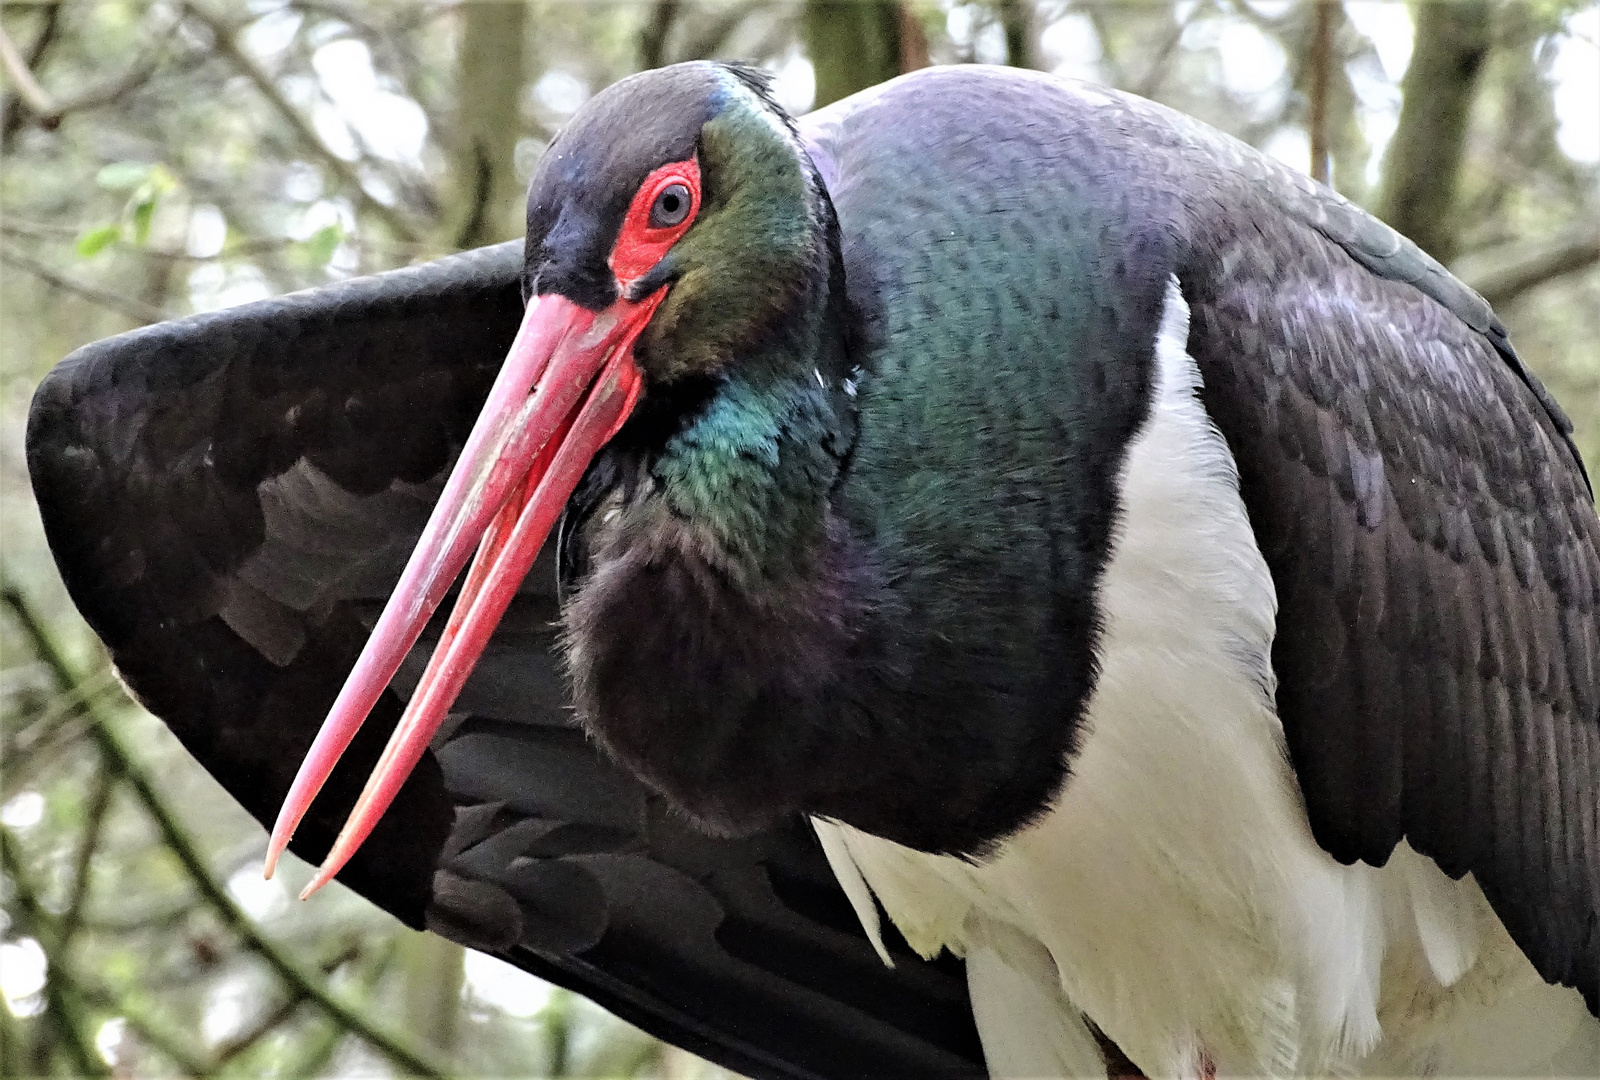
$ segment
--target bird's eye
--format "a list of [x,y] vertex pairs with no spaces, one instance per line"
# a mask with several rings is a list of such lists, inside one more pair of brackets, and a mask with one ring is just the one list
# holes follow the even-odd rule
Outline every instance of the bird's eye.
[[687,185],[676,183],[663,189],[656,197],[651,208],[649,223],[652,228],[666,228],[681,224],[688,215],[691,208],[691,196]]

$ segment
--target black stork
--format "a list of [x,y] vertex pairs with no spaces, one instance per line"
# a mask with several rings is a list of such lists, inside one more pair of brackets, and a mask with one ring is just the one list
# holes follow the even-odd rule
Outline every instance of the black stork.
[[[39,388],[28,429],[32,480],[63,578],[132,689],[251,812],[302,853],[405,919],[513,958],[700,1052],[760,1076],[1105,1074],[1109,1042],[1149,1076],[1591,1072],[1600,1043],[1600,524],[1567,419],[1517,357],[1488,305],[1409,242],[1328,190],[1170,109],[1112,91],[1005,69],[920,71],[793,122],[752,70],[703,62],[632,76],[595,97],[554,141],[531,181],[527,241],[134,332],[78,351]],[[477,547],[449,619],[431,618]]]

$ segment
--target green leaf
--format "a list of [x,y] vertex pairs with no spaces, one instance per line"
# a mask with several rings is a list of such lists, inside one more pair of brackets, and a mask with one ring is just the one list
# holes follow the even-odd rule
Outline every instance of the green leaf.
[[100,187],[110,190],[129,190],[144,182],[153,170],[150,163],[131,161],[109,163],[99,171],[96,177],[96,182]]
[[160,164],[149,166],[144,177],[131,196],[125,212],[132,229],[134,241],[140,244],[147,244],[155,210],[162,196],[176,189],[178,185],[176,178]]
[[134,242],[142,245],[147,243],[157,201],[155,197],[151,197],[133,204],[129,216],[130,223],[132,227]]
[[82,234],[76,242],[76,252],[80,257],[87,258],[94,256],[119,238],[121,231],[120,224],[112,223],[93,228]]
[[344,238],[344,231],[342,225],[335,223],[320,228],[302,243],[302,248],[311,264],[318,267],[325,266]]

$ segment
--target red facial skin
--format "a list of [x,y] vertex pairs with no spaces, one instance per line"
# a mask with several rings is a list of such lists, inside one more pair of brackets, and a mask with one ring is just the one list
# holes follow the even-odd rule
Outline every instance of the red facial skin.
[[[701,180],[697,157],[661,166],[648,176],[637,191],[630,204],[608,262],[619,283],[625,288],[649,272],[687,230],[696,217],[701,201]],[[650,225],[650,213],[657,197],[674,184],[683,184],[690,192],[690,207],[683,221],[679,225],[655,228]]]
[[[633,358],[633,346],[671,286],[664,284],[645,298],[628,299],[628,288],[655,268],[696,219],[702,202],[699,162],[693,157],[654,169],[634,194],[608,260],[622,298],[596,314],[554,293],[534,298],[482,412],[407,567],[293,783],[273,830],[264,870],[270,877],[296,826],[477,545],[478,552],[437,649],[334,846],[302,897],[319,890],[349,860],[391,803],[439,727],[591,460],[629,417],[643,389],[643,375]],[[676,183],[685,186],[690,204],[682,220],[675,225],[651,225],[656,197]]]

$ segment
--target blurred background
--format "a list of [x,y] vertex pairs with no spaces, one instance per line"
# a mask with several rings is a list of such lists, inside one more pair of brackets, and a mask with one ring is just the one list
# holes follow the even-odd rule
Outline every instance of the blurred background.
[[44,547],[26,478],[21,439],[31,389],[52,364],[82,343],[159,319],[204,311],[519,236],[523,188],[550,135],[592,94],[630,71],[697,57],[739,58],[772,70],[779,100],[795,114],[924,64],[980,62],[1026,66],[1133,90],[1197,116],[1330,183],[1416,240],[1494,302],[1522,354],[1571,412],[1592,471],[1600,457],[1600,5],[1563,0],[1472,0],[1410,4],[1385,0],[594,0],[234,0],[4,0],[0,12],[0,511],[4,611],[0,611],[0,1076],[725,1076],[507,965],[407,929],[337,886],[305,905],[291,899],[310,874],[300,863],[263,882],[264,833],[125,695],[68,601]]

